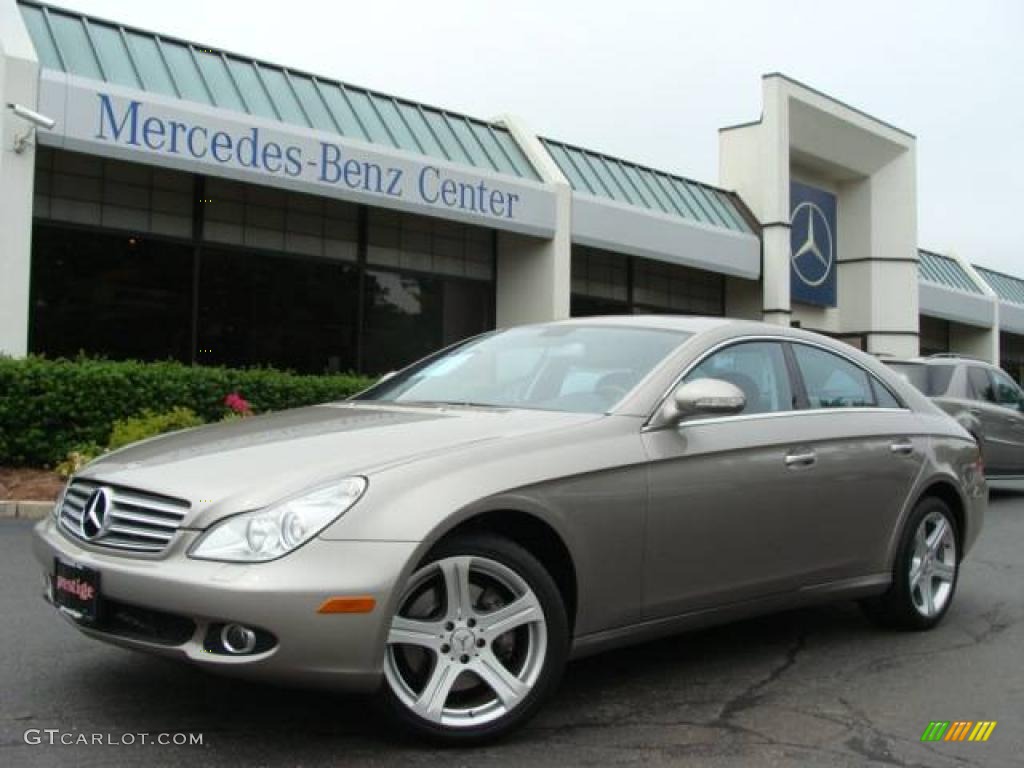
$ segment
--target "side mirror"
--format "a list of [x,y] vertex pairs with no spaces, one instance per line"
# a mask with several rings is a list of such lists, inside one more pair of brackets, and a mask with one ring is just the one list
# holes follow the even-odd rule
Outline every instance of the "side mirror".
[[746,407],[746,398],[743,392],[732,383],[720,379],[706,378],[680,384],[663,406],[658,416],[656,426],[662,427],[672,425],[697,416],[718,416],[739,414]]

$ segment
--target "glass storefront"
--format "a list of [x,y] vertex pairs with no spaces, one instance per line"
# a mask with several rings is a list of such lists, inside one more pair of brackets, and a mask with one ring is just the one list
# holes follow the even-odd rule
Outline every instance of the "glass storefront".
[[920,343],[920,355],[925,356],[950,352],[951,345],[950,338],[950,323],[942,319],[921,315],[919,319]]
[[494,234],[491,230],[250,185],[40,148],[38,155],[32,274],[31,351],[50,356],[101,355],[116,359],[167,360],[236,366],[265,365],[305,372],[360,371],[373,374],[395,369],[437,348],[494,327]]
[[1000,358],[1002,367],[1020,384],[1024,385],[1024,336],[1003,331],[1000,335]]
[[75,356],[80,350],[117,359],[174,359],[188,362],[191,358],[191,317],[193,250],[189,245],[142,237],[36,224],[34,232],[31,297],[31,350],[52,357]]
[[574,245],[572,260],[572,281],[571,314],[575,316],[589,316],[605,314],[653,314],[663,313],[723,316],[725,311],[725,279],[722,275],[677,265]]

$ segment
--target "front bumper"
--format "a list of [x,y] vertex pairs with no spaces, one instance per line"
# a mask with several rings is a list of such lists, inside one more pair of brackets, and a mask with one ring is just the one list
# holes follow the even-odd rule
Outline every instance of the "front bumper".
[[[158,559],[118,555],[70,539],[59,531],[52,518],[41,521],[34,530],[33,550],[46,575],[53,573],[55,557],[99,571],[103,599],[192,621],[195,627],[186,641],[155,642],[85,625],[61,613],[86,635],[122,646],[187,660],[212,670],[256,679],[349,690],[371,690],[379,684],[393,590],[417,544],[410,542],[328,541],[316,538],[279,560],[255,564],[229,564],[189,559],[185,554],[200,532],[180,530],[165,554]],[[219,655],[203,649],[209,626],[230,622],[261,628],[273,635],[277,642],[268,650],[245,656]],[[316,611],[327,598],[342,595],[373,596],[377,604],[370,613],[321,614]]]

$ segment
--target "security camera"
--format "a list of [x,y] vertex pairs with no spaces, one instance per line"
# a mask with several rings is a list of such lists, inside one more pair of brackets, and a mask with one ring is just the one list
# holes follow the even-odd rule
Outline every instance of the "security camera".
[[17,116],[31,123],[38,128],[50,130],[55,126],[56,122],[55,120],[20,104],[12,103],[7,105],[13,112]]

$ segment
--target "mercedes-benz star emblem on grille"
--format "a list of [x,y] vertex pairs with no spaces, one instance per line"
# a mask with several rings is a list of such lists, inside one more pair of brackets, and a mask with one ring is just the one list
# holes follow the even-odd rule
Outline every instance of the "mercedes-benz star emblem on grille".
[[793,270],[804,284],[810,287],[816,287],[824,283],[831,273],[834,255],[833,235],[824,212],[816,204],[805,201],[796,206],[791,217],[791,226],[797,227],[800,217],[806,217],[806,239],[792,254],[791,259]]
[[83,509],[80,525],[80,531],[82,538],[91,541],[101,537],[106,531],[109,525],[109,515],[112,505],[112,491],[108,488],[102,487],[97,489],[89,496]]

